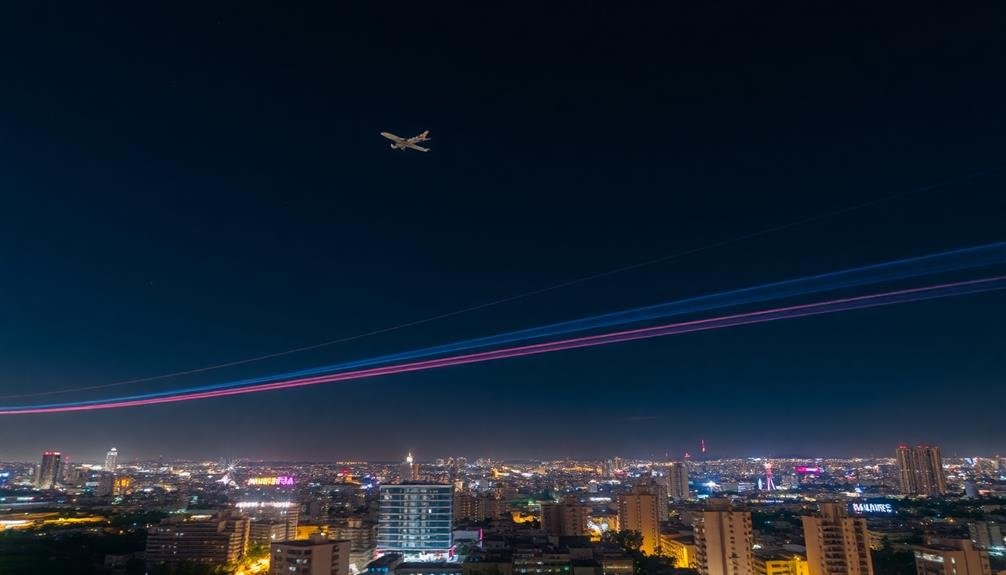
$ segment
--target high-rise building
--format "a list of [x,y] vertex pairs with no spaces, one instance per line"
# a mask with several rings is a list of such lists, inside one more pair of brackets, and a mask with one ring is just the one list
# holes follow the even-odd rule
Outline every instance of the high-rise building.
[[330,526],[330,533],[334,539],[346,540],[350,541],[350,551],[349,559],[351,571],[355,573],[362,572],[371,561],[375,558],[377,542],[377,525],[356,516],[345,520],[344,524]]
[[454,523],[462,523],[468,521],[482,521],[477,517],[478,509],[478,496],[468,490],[460,490],[454,492]]
[[477,516],[477,495],[468,490],[456,490],[454,493],[453,511],[454,522],[458,523],[466,521],[477,521],[481,520]]
[[702,575],[754,575],[753,540],[753,530],[750,512],[731,509],[729,501],[723,500],[710,500],[695,525],[696,560],[698,572]]
[[171,565],[185,562],[207,565],[223,565],[237,561],[245,554],[248,545],[249,521],[239,514],[231,512],[208,517],[203,516],[177,517],[166,519],[149,530],[145,555],[148,567],[164,564]]
[[902,444],[897,451],[897,459],[900,475],[900,486],[902,494],[911,495],[936,496],[946,494],[947,486],[939,447],[933,446],[924,446],[910,447]]
[[270,575],[350,575],[349,562],[350,542],[345,540],[330,540],[323,534],[317,533],[311,535],[308,540],[294,540],[270,543]]
[[400,553],[407,556],[437,557],[446,555],[452,545],[452,520],[453,486],[438,484],[406,483],[398,485],[381,485],[380,498],[377,547],[379,553]]
[[113,472],[116,470],[118,453],[117,448],[113,447],[106,453],[104,465],[104,470]]
[[970,538],[976,548],[990,551],[998,555],[1002,555],[1006,554],[1006,542],[1001,526],[995,522],[985,521],[975,521],[968,524]]
[[454,499],[453,514],[455,522],[492,520],[499,519],[505,512],[506,502],[493,494],[477,494],[467,490],[462,490],[454,492]]
[[43,451],[41,463],[36,476],[35,486],[40,489],[54,489],[59,482],[62,474],[62,456],[60,452],[56,451]]
[[80,485],[83,493],[97,497],[108,497],[114,494],[114,475],[106,471],[97,471],[91,470],[85,472]]
[[420,476],[419,469],[419,464],[415,463],[411,452],[409,452],[405,460],[400,467],[399,478],[400,482],[418,481]]
[[567,536],[589,536],[588,521],[591,511],[590,507],[582,504],[575,500],[566,500],[561,502],[541,504],[541,528],[550,535]]
[[660,493],[665,493],[654,481],[650,479],[636,484],[629,493],[620,494],[618,503],[619,528],[623,530],[636,531],[642,534],[642,551],[649,555],[655,555],[660,554],[660,509],[667,507],[666,496],[662,497]]
[[281,501],[247,501],[237,503],[236,507],[249,519],[249,543],[254,544],[267,545],[273,542],[292,540],[296,538],[300,512],[300,506],[297,502]]
[[507,514],[506,507],[506,501],[497,494],[487,494],[480,496],[477,500],[477,515],[483,520],[494,520],[499,519]]
[[870,539],[865,518],[857,517],[848,517],[844,505],[837,503],[821,503],[820,508],[820,516],[802,516],[802,520],[810,575],[874,575],[869,543]]
[[926,545],[919,545],[913,546],[917,575],[992,575],[987,551],[976,549],[972,542],[966,539],[941,539],[929,540]]
[[685,500],[690,498],[689,479],[687,465],[683,462],[674,462],[669,465],[667,470],[668,474],[668,497],[678,500]]

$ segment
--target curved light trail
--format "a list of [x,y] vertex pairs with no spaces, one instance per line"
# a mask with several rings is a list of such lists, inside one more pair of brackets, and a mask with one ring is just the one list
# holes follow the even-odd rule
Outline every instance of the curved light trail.
[[[525,342],[611,327],[680,316],[844,289],[996,265],[1006,264],[1006,242],[995,243],[886,262],[666,302],[659,304],[619,311],[439,345],[295,371],[214,384],[124,396],[115,400],[136,400],[240,387],[274,381],[327,374],[521,342]],[[59,407],[88,404],[88,401],[38,404],[31,407]]]
[[702,252],[831,218],[893,200],[950,186],[1001,171],[1004,167],[1000,166],[958,176],[927,185],[823,213],[696,247],[675,252],[651,259],[603,271],[498,299],[366,332],[309,345],[256,356],[195,368],[110,383],[29,393],[0,395],[0,399],[23,397],[34,397],[108,388],[160,380],[207,372],[276,358],[392,332],[492,307],[588,282],[594,280],[661,263]]
[[954,296],[1006,289],[1006,275],[988,278],[929,286],[742,313],[616,332],[447,357],[318,376],[301,378],[241,387],[142,399],[97,400],[59,406],[11,407],[0,409],[0,415],[35,414],[101,410],[159,404],[278,390],[425,370],[611,344],[615,343],[804,317]]

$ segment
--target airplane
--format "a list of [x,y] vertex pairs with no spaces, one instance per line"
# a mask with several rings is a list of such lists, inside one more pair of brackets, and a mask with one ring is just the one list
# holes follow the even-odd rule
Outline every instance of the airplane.
[[431,150],[416,144],[422,142],[429,141],[429,129],[416,136],[409,138],[403,138],[388,132],[381,132],[380,134],[393,142],[390,146],[393,149],[400,150],[411,149],[423,152],[427,152]]

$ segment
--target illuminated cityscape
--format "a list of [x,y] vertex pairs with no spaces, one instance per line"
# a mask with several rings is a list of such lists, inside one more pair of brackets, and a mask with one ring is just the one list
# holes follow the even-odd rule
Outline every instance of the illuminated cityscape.
[[56,2],[5,5],[0,136],[0,575],[1006,575],[1006,11],[1001,3],[910,4],[558,1],[536,2]]
[[[147,534],[141,549],[102,559],[111,569],[144,560],[147,566],[235,565],[249,572],[287,573],[276,565],[310,568],[306,573],[424,573],[447,574],[481,573],[505,565],[514,572],[631,571],[643,556],[661,560],[664,569],[709,574],[880,574],[885,561],[902,556],[922,573],[945,573],[948,562],[960,573],[988,574],[1006,564],[1006,506],[1006,457],[952,457],[938,461],[945,478],[946,493],[922,496],[903,484],[903,447],[895,447],[888,458],[711,458],[677,461],[635,459],[507,461],[476,457],[450,457],[402,462],[275,463],[256,461],[136,461],[126,454],[114,474],[105,475],[103,462],[77,462],[62,469],[53,486],[38,487],[39,470],[53,470],[55,452],[47,451],[34,463],[3,462],[0,467],[10,474],[0,506],[4,533],[48,533],[100,537],[116,524],[127,533],[143,529]],[[687,493],[670,496],[663,484],[687,471]],[[756,487],[768,464],[779,478],[779,485]],[[978,493],[968,496],[965,486],[974,483]],[[92,481],[107,476],[107,488]],[[935,447],[918,448],[934,454]]]

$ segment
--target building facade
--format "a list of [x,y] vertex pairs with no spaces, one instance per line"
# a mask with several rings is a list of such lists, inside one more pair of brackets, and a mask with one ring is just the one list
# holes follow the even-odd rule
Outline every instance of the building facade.
[[632,488],[631,492],[620,495],[618,501],[618,517],[619,529],[625,531],[636,531],[642,534],[642,545],[641,550],[648,555],[660,555],[660,506],[666,507],[666,500],[661,500],[655,483],[651,482],[641,483]]
[[866,520],[859,517],[847,517],[845,505],[837,503],[822,503],[820,506],[821,516],[802,516],[802,520],[809,567],[809,575],[874,575],[870,546],[870,540]]
[[210,517],[172,517],[149,529],[145,555],[148,567],[165,564],[170,565],[186,562],[208,565],[223,565],[239,560],[246,552],[249,534],[249,520],[236,513],[226,513]]
[[345,540],[329,540],[322,534],[313,534],[308,540],[276,542],[270,544],[270,574],[275,575],[350,575],[349,560],[350,542]]
[[378,553],[400,553],[411,559],[413,555],[433,558],[446,554],[452,548],[453,490],[451,485],[415,483],[407,483],[398,485],[381,485],[380,496],[377,544]]
[[707,508],[695,524],[696,557],[697,569],[701,575],[749,575],[754,573],[753,540],[753,530],[750,512],[731,509],[728,501],[710,501]]
[[673,558],[675,567],[680,568],[697,569],[698,565],[697,560],[697,549],[693,535],[684,533],[661,533],[661,551],[663,555]]
[[987,551],[977,549],[969,539],[940,539],[930,541],[925,545],[913,546],[917,575],[992,575]]
[[975,521],[968,524],[970,538],[975,547],[1001,555],[1006,554],[1006,542],[1001,526],[995,522],[985,521]]
[[293,502],[287,502],[258,501],[254,502],[239,502],[236,507],[250,520],[249,531],[250,544],[267,545],[273,542],[293,540],[297,538],[300,510],[300,504]]
[[40,489],[54,489],[59,482],[62,474],[62,457],[61,452],[55,451],[43,451],[41,463],[36,476],[35,486]]
[[763,554],[755,553],[755,575],[809,575],[809,565],[806,558],[790,553],[765,553]]
[[668,496],[673,499],[678,500],[686,500],[690,498],[690,493],[688,471],[686,464],[683,462],[674,462],[669,465],[667,470],[668,476]]
[[117,448],[113,447],[106,453],[104,465],[104,471],[114,472],[116,470],[117,464],[118,453]]
[[947,493],[947,487],[940,449],[935,446],[924,446],[910,447],[902,444],[897,451],[897,459],[899,470],[901,492],[906,495],[938,496]]
[[413,456],[410,451],[400,467],[399,478],[400,483],[420,481],[420,469],[419,464],[415,463]]
[[590,536],[588,522],[591,508],[574,500],[568,500],[563,502],[553,503],[542,503],[540,516],[542,529],[551,535],[568,536]]
[[506,502],[492,494],[480,494],[467,490],[455,491],[453,513],[455,522],[494,520],[500,518],[506,511]]
[[344,524],[330,526],[330,532],[335,539],[350,540],[350,570],[355,573],[363,571],[370,562],[375,558],[377,542],[377,525],[357,516],[346,520]]

